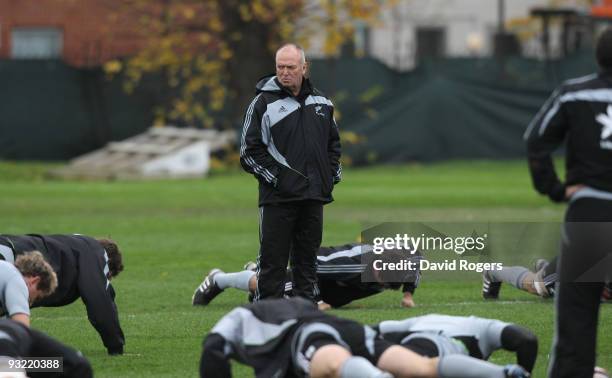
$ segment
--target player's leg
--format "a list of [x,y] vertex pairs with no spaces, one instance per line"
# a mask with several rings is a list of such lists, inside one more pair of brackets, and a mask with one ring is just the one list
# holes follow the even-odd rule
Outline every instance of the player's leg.
[[556,315],[555,334],[549,377],[562,378],[592,377],[596,355],[596,341],[600,300],[606,276],[612,269],[612,258],[609,247],[612,243],[612,223],[610,223],[612,211],[612,201],[583,198],[575,201],[568,207],[559,264],[559,280],[555,294]]
[[552,355],[550,377],[586,377],[587,372],[591,374],[595,364],[596,336],[600,298],[602,284],[592,283],[568,283],[560,282],[557,288],[557,295],[555,300],[557,309],[556,314],[556,341]]
[[421,356],[414,352],[398,345],[394,345],[387,348],[381,355],[377,363],[377,367],[392,374],[395,377],[437,377],[437,366],[438,360]]
[[[255,292],[257,288],[258,281],[256,273],[248,279],[248,302],[252,303],[254,299]],[[291,270],[287,268],[287,272],[285,282],[285,288],[284,297],[293,297],[292,286],[292,277]],[[249,260],[244,266],[244,270],[255,272],[257,271],[257,264]]]
[[394,347],[389,348],[383,353],[378,361],[378,366],[382,369],[390,372],[397,376],[410,376],[452,378],[458,377],[469,378],[485,378],[528,377],[528,372],[516,365],[500,366],[470,357],[465,345],[454,339],[441,335],[430,333],[414,333],[402,341],[403,351]]
[[343,346],[336,344],[328,344],[316,350],[310,363],[310,377],[315,378],[329,378],[333,377],[346,378],[391,378],[392,376],[376,367],[364,357],[354,356]]
[[556,307],[556,322],[555,341],[551,361],[550,377],[587,377],[587,374],[592,374],[595,363],[597,326],[601,292],[603,287],[603,283],[591,282],[565,282],[563,277],[559,283],[558,282],[555,301]]
[[532,282],[535,277],[535,274],[525,267],[517,266],[513,266],[509,267],[504,267],[500,270],[488,270],[483,273],[483,297],[486,299],[498,299],[500,289],[502,283],[507,283],[522,290],[528,290],[524,286],[524,282]]
[[214,276],[214,281],[221,290],[228,288],[234,288],[243,291],[251,291],[251,288],[255,289],[257,284],[256,273],[249,270],[244,271],[228,273],[221,272]]
[[500,333],[496,332],[490,332],[491,337],[499,338],[496,340],[487,340],[494,345],[501,345],[502,348],[516,353],[517,361],[518,364],[531,372],[536,362],[538,349],[538,340],[536,335],[526,328],[513,324],[505,326]]
[[293,294],[299,296],[310,299],[314,302],[318,302],[320,298],[319,289],[317,285],[317,279],[316,270],[317,260],[316,256],[321,243],[323,220],[323,206],[320,202],[314,201],[307,201],[299,205],[299,214],[296,221],[295,229],[291,251],[291,268],[293,275]]
[[340,341],[330,334],[324,331],[320,332],[311,332],[306,328],[304,333],[298,336],[298,341],[295,349],[297,354],[293,356],[293,364],[298,371],[300,375],[318,378],[391,378],[391,376],[377,368],[366,358],[352,355],[345,345],[340,345]]
[[501,366],[485,361],[471,357],[462,355],[455,354],[445,356],[438,359],[438,377],[443,378],[529,378],[530,374],[519,365],[511,364],[505,366]]
[[536,272],[536,278],[534,284],[536,291],[540,296],[545,297],[550,297],[554,296],[556,282],[558,282],[558,276],[557,272],[558,262],[558,256],[555,256],[551,261],[545,264],[539,269]]
[[341,373],[341,367],[346,361],[352,357],[351,353],[345,348],[337,344],[329,344],[318,347],[312,355],[310,362],[310,377],[338,377]]
[[463,355],[455,354],[448,355],[438,358],[431,358],[423,357],[401,346],[397,345],[389,348],[382,354],[377,364],[380,369],[387,371],[397,377],[434,378],[506,378],[510,377],[517,378],[526,378],[530,376],[526,371],[517,365],[508,365],[504,367]]
[[456,354],[469,355],[469,352],[463,343],[455,339],[439,334],[428,332],[415,332],[404,338],[401,343],[402,346],[422,356],[431,358],[436,357],[443,357],[447,355]]
[[192,305],[207,305],[217,296],[227,288],[233,288],[244,291],[254,292],[257,284],[256,272],[248,270],[237,272],[226,273],[218,269],[213,269],[196,289],[192,297]]
[[257,262],[257,286],[254,298],[255,301],[267,298],[282,298],[285,290],[285,284],[286,270],[292,243],[291,237],[296,229],[296,222],[298,211],[298,206],[291,204],[278,204],[273,206],[264,206],[260,207],[260,250]]
[[532,294],[540,296],[544,298],[550,297],[554,295],[554,286],[557,279],[556,267],[557,265],[557,257],[549,262],[543,259],[539,259],[535,266],[536,270],[535,274],[530,272],[522,277],[521,285],[518,288],[526,291]]

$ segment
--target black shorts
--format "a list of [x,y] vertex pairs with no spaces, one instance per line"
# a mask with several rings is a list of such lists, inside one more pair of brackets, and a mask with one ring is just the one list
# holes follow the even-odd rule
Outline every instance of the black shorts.
[[346,349],[353,355],[365,358],[374,365],[376,365],[381,355],[390,347],[395,345],[379,337],[373,329],[350,320],[337,318],[326,319],[322,322],[307,323],[299,329],[294,337],[292,359],[293,369],[298,376],[308,376],[310,371],[310,363],[316,351],[320,348],[327,345],[338,345]]

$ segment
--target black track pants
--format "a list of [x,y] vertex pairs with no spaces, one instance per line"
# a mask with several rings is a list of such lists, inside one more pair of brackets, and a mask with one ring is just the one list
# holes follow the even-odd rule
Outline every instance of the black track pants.
[[584,198],[576,201],[568,207],[560,258],[558,267],[559,279],[556,290],[556,326],[551,365],[549,371],[549,378],[592,378],[596,357],[596,344],[598,317],[602,291],[606,277],[612,278],[612,201]]
[[289,260],[293,276],[293,294],[315,301],[319,294],[316,275],[317,253],[321,243],[323,218],[323,203],[316,201],[298,201],[294,202],[260,206],[260,247],[257,272],[258,282],[254,300],[269,298],[281,298],[284,292],[287,266]]

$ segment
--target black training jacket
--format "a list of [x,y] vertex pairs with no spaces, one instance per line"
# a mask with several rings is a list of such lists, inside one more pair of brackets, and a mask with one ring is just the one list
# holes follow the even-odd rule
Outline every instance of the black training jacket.
[[[529,166],[535,188],[541,193],[547,195],[554,201],[563,201],[565,194],[565,187],[574,184],[583,184],[594,189],[612,193],[612,72],[603,72],[567,81],[559,87],[541,109],[526,130],[525,137],[527,144]],[[554,169],[551,153],[566,140],[566,184],[561,183]]]
[[256,378],[280,377],[289,378],[301,376],[293,363],[300,352],[296,349],[299,333],[304,325],[318,323],[321,328],[315,335],[328,335],[335,338],[339,344],[343,345],[355,355],[365,357],[364,353],[368,350],[363,347],[364,343],[374,343],[372,330],[352,320],[339,318],[321,311],[310,301],[300,297],[296,297],[289,299],[266,299],[236,308],[220,319],[205,338],[200,363],[200,378],[230,378],[231,374],[230,360],[234,359],[253,368]]
[[259,182],[259,205],[302,200],[317,200],[327,203],[333,200],[332,194],[333,186],[341,180],[341,166],[339,160],[341,154],[339,133],[334,118],[334,110],[332,102],[312,86],[308,79],[304,78],[300,92],[296,98],[286,89],[281,86],[275,76],[269,76],[260,80],[256,86],[256,96],[248,107],[244,119],[240,150],[240,160],[244,169],[255,176]]
[[57,274],[58,286],[55,292],[49,296],[34,303],[33,307],[41,306],[50,307],[64,306],[73,302],[80,297],[86,306],[88,318],[101,337],[109,353],[123,353],[124,335],[119,323],[117,307],[114,301],[115,293],[106,275],[108,271],[104,248],[95,239],[80,235],[33,235],[0,235],[0,244],[11,247],[16,256],[25,252],[36,250],[41,252]]
[[[393,284],[399,288],[399,283],[385,282],[385,283],[372,280],[372,273],[368,273],[368,267],[375,259],[381,259],[385,256],[378,255],[373,252],[373,246],[368,244],[356,243],[351,243],[339,246],[320,247],[317,253],[317,277],[319,281],[332,280],[337,282],[341,282],[348,287],[358,290],[364,290],[381,291],[386,288],[387,284]],[[419,284],[421,274],[419,269],[413,272],[407,272],[403,281],[403,292],[413,292]],[[406,255],[407,260],[416,261],[417,265],[422,257],[421,252],[417,252],[413,255]]]

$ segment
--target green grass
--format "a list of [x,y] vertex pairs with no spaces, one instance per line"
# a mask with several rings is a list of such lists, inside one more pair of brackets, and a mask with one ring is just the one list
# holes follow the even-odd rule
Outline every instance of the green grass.
[[[235,271],[247,260],[255,259],[258,247],[256,181],[239,171],[214,175],[202,180],[139,182],[96,182],[50,181],[44,179],[45,164],[0,163],[0,229],[2,233],[78,233],[115,238],[123,250],[126,269],[114,282],[121,321],[127,342],[124,356],[108,357],[80,302],[61,308],[34,309],[33,325],[82,351],[92,362],[97,377],[196,377],[202,338],[222,315],[245,301],[245,294],[228,291],[207,308],[193,308],[190,304],[191,293],[212,266]],[[423,165],[386,166],[345,170],[344,181],[335,189],[336,202],[326,207],[323,245],[331,245],[354,241],[364,226],[387,221],[559,221],[565,208],[550,203],[532,190],[524,162],[493,162],[479,161]],[[354,303],[333,313],[367,323],[434,312],[441,313],[493,317],[526,325],[539,336],[541,347],[534,377],[543,377],[551,342],[553,319],[553,303],[507,288],[503,292],[503,302],[483,302],[480,297],[480,280],[457,282],[427,280],[426,274],[415,296],[418,306],[410,310],[400,309],[398,292],[389,292]],[[600,317],[599,365],[612,368],[612,306],[604,305]],[[506,363],[513,361],[511,354],[496,352],[493,362]],[[235,364],[235,377],[251,376],[250,369]]]

